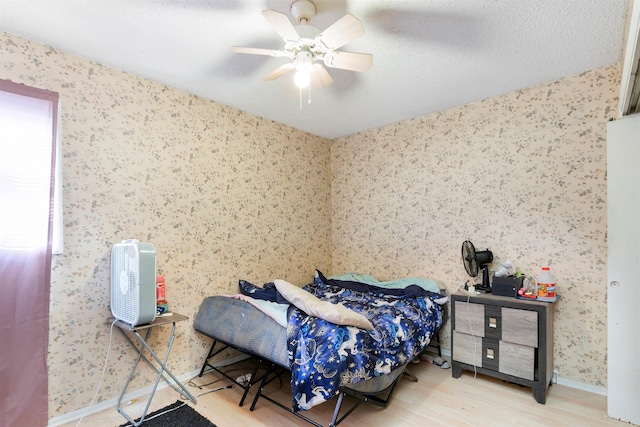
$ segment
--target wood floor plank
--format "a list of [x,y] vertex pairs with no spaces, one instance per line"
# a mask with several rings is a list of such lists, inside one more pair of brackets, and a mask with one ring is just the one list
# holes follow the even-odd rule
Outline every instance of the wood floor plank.
[[[545,426],[598,426],[629,427],[630,424],[608,418],[606,414],[607,397],[555,384],[549,388],[545,405],[537,404],[530,389],[481,375],[474,377],[473,372],[466,372],[458,379],[452,378],[450,369],[442,369],[426,362],[410,366],[412,371],[419,379],[418,383],[403,378],[398,386],[389,406],[384,409],[365,404],[356,409],[341,425],[351,427],[428,426],[432,427],[445,426],[475,427],[514,426],[530,427]],[[310,425],[264,400],[259,400],[255,412],[249,410],[255,391],[250,393],[243,407],[237,406],[243,391],[238,387],[207,393],[207,391],[228,383],[224,381],[218,381],[208,386],[200,388],[188,384],[190,392],[198,398],[198,403],[192,407],[219,427],[274,427],[305,426]],[[114,408],[86,417],[80,425],[95,427],[116,427],[126,421]],[[332,416],[335,400],[312,408],[307,415],[327,426]],[[277,381],[268,386],[266,391],[269,395],[290,406],[291,397],[289,384],[285,381],[281,386]],[[172,403],[180,398],[174,390],[166,388],[157,392],[151,405],[150,412]],[[144,398],[126,407],[129,414],[137,418],[143,409]],[[210,373],[201,378],[193,379],[192,384],[206,384],[221,378],[216,374]],[[353,399],[347,397],[342,407],[349,407]],[[75,427],[78,422],[72,422],[63,427]]]

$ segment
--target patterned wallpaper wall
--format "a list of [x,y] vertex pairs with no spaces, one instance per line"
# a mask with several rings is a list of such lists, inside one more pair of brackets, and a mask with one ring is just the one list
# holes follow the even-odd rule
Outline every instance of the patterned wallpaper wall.
[[[468,279],[460,257],[461,243],[469,238],[480,251],[488,247],[494,254],[493,270],[508,258],[524,273],[538,275],[542,266],[549,265],[562,298],[555,305],[555,365],[561,377],[601,387],[606,387],[606,326],[607,322],[606,285],[607,242],[606,237],[606,121],[615,117],[619,87],[619,68],[609,67],[422,117],[335,140],[332,145],[333,271],[356,271],[369,273],[382,280],[415,275],[433,278],[453,293]],[[449,330],[444,345],[449,346]]]
[[[459,257],[462,240],[471,239],[479,249],[490,248],[496,257],[493,268],[509,257],[522,272],[537,274],[543,265],[550,265],[562,297],[555,308],[555,363],[561,377],[602,387],[606,386],[606,120],[615,116],[619,70],[613,66],[336,140],[331,143],[303,132],[5,33],[0,33],[0,78],[60,92],[62,117],[65,253],[53,259],[50,349],[50,418],[86,407],[96,389],[109,339],[109,270],[111,245],[129,237],[155,243],[159,274],[165,274],[171,309],[193,317],[203,296],[234,292],[239,277],[259,283],[278,277],[300,284],[308,282],[315,266],[327,272],[360,271],[383,280],[407,276],[433,277],[452,292],[468,279]],[[179,325],[170,364],[176,374],[198,369],[210,341],[195,334],[189,321]],[[126,377],[132,354],[123,339],[115,333],[108,372],[98,400],[116,398]],[[146,386],[148,378],[135,380],[130,389]]]
[[[110,249],[126,237],[152,242],[156,248],[158,274],[164,274],[171,310],[190,316],[191,321],[179,323],[169,365],[177,375],[199,369],[211,342],[193,331],[192,321],[202,299],[207,295],[237,292],[237,281],[241,278],[260,284],[279,277],[301,285],[310,281],[315,267],[329,271],[331,266],[330,144],[325,140],[60,51],[0,32],[0,78],[60,92],[61,105],[65,252],[53,259],[50,330],[49,377],[50,418],[87,407],[97,388],[109,340]],[[118,397],[133,361],[133,354],[119,333],[114,332],[108,369],[97,401]],[[135,390],[148,385],[148,377],[135,379],[129,390]],[[166,343],[169,327],[155,335]]]

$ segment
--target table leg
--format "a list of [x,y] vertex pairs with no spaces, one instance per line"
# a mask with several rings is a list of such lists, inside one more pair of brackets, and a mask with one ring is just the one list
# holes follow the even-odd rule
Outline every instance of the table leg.
[[[151,332],[151,328],[147,329],[144,339],[135,329],[133,332],[142,345],[140,347],[136,346],[133,342],[121,328],[120,330],[132,347],[138,351],[138,355],[126,382],[123,390],[117,402],[117,410],[122,415],[135,427],[139,426],[144,420],[146,416],[151,402],[158,386],[160,379],[164,379],[166,383],[179,393],[188,397],[192,402],[196,403],[196,399],[168,369],[166,365],[173,343],[175,336],[175,323],[173,323],[168,345],[163,361],[160,359],[147,343],[149,337]],[[156,379],[150,395],[147,401],[139,422],[137,424],[121,407],[121,402],[137,368],[142,358],[158,375]],[[160,369],[156,368],[143,354],[145,348],[160,366]],[[164,375],[165,371],[175,383],[174,386]],[[180,390],[176,386],[180,387]]]

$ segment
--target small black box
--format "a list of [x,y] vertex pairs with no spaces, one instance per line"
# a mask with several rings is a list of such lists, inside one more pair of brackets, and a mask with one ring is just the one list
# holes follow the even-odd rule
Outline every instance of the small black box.
[[516,297],[518,289],[520,289],[523,285],[524,277],[507,276],[503,277],[495,277],[494,275],[492,285],[492,294],[496,295],[514,297]]

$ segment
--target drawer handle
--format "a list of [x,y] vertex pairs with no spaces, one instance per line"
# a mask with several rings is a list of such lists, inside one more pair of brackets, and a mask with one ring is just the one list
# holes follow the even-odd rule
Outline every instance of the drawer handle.
[[489,317],[489,327],[492,328],[497,328],[497,318],[495,317]]
[[495,357],[494,350],[489,348],[487,348],[487,353],[486,355],[487,359],[494,359]]

